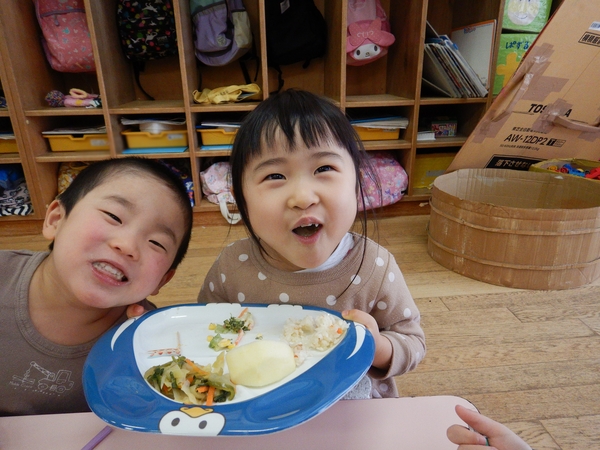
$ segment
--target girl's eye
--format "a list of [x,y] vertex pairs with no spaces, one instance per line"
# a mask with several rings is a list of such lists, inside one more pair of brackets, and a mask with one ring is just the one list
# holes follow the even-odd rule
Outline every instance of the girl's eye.
[[328,165],[327,165],[319,167],[316,171],[316,173],[320,173],[329,171],[333,170],[333,167]]
[[285,179],[283,175],[279,174],[270,174],[264,178],[267,180],[281,180]]
[[120,218],[113,214],[107,211],[103,211],[104,213],[105,214],[113,220],[120,224],[122,224],[122,222]]
[[166,250],[166,248],[161,244],[157,241],[153,240],[150,240],[149,242],[154,245],[164,250],[165,252]]

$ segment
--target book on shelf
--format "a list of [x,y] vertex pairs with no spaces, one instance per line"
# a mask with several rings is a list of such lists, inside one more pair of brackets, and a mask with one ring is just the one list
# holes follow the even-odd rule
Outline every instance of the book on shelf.
[[425,130],[423,131],[418,131],[417,136],[417,141],[429,141],[434,140],[436,139],[434,131]]
[[456,45],[466,61],[473,69],[478,76],[485,87],[489,90],[490,86],[489,72],[494,50],[494,41],[496,30],[496,20],[491,20],[453,29],[449,37]]
[[438,92],[445,92],[454,98],[479,98],[484,97],[488,94],[488,90],[474,70],[464,58],[457,47],[447,35],[438,35],[428,21],[426,38],[423,71],[424,86],[426,87],[433,84]]
[[384,129],[403,129],[407,128],[409,122],[406,117],[398,116],[388,116],[390,117],[370,118],[366,118],[350,120],[351,125],[358,126],[367,128]]
[[58,128],[51,130],[42,131],[42,135],[60,135],[83,134],[106,134],[106,126],[102,125],[97,127],[78,127]]

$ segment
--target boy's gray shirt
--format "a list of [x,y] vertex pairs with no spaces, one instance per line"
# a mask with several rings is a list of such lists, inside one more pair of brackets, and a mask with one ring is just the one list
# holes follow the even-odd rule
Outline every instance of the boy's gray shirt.
[[31,321],[28,308],[29,285],[36,269],[47,256],[48,252],[22,251],[0,251],[0,341],[0,353],[3,361],[0,379],[0,415],[17,415],[89,411],[83,392],[82,381],[82,369],[93,342],[81,345],[71,346],[58,345],[46,339],[36,330]]
[[[85,360],[96,340],[81,345],[67,346],[55,344],[42,336],[36,329],[31,321],[28,306],[29,287],[34,272],[49,253],[23,250],[13,251],[0,251],[0,351],[2,363],[0,373],[0,415],[19,415],[80,412],[89,410],[83,391],[82,374]],[[150,302],[143,304],[147,309],[153,306]],[[124,314],[118,322],[122,322],[127,318]],[[70,326],[67,322],[61,326]]]

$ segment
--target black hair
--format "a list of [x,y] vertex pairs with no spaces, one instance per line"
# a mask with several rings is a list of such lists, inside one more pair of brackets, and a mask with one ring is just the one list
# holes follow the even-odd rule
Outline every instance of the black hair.
[[[56,198],[65,209],[65,215],[68,216],[78,202],[94,189],[106,182],[112,177],[118,174],[128,173],[151,177],[162,183],[174,193],[181,210],[184,223],[184,234],[170,269],[175,269],[181,262],[187,252],[191,236],[193,221],[193,212],[188,193],[181,177],[166,165],[156,160],[147,159],[138,157],[129,157],[125,158],[113,158],[92,163],[78,174],[67,188]],[[53,243],[50,243],[50,251],[53,247]]]
[[[234,141],[230,159],[232,178],[232,189],[241,218],[251,238],[264,250],[250,223],[245,196],[243,190],[243,172],[250,161],[262,154],[264,147],[274,145],[278,139],[286,139],[287,151],[292,152],[296,149],[296,140],[300,138],[309,149],[323,142],[331,141],[346,149],[354,162],[357,182],[356,190],[365,205],[369,204],[363,192],[363,176],[370,177],[378,187],[378,180],[372,168],[365,150],[358,135],[341,109],[324,97],[302,90],[289,89],[269,97],[258,105],[243,121]],[[362,227],[362,235],[366,240],[368,215],[365,207],[359,216]]]

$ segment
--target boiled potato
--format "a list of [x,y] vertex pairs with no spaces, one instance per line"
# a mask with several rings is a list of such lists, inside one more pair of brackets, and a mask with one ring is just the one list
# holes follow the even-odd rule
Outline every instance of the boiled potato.
[[287,343],[279,341],[262,340],[259,340],[237,347],[227,352],[226,358],[230,378],[233,383],[250,387],[262,387],[279,381],[293,372],[296,368],[293,351]]

